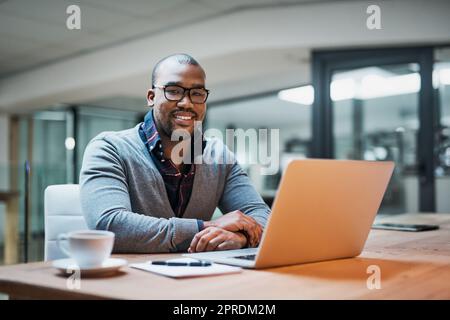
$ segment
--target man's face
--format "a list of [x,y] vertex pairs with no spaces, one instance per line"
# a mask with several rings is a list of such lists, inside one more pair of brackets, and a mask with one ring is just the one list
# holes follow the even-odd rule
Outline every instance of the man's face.
[[[206,104],[193,104],[187,92],[182,100],[178,101],[170,101],[165,98],[164,90],[160,88],[155,88],[148,91],[147,98],[148,102],[154,106],[154,116],[158,131],[170,138],[174,130],[179,129],[183,129],[188,131],[190,135],[193,135],[194,129],[194,121],[203,121],[206,111]],[[160,87],[170,85],[177,85],[186,88],[205,88],[205,73],[201,67],[187,64],[181,64],[175,61],[165,61],[159,68],[157,75],[155,86]]]

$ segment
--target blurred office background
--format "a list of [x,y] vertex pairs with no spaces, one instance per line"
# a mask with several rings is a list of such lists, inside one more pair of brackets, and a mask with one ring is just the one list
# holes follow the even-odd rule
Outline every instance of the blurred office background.
[[[396,161],[396,169],[380,210],[380,214],[400,214],[408,212],[450,212],[450,1],[388,0],[380,1],[322,0],[83,0],[1,0],[0,8],[0,264],[24,261],[24,238],[29,238],[28,260],[43,260],[44,190],[50,184],[77,183],[84,150],[89,140],[101,131],[126,129],[140,122],[147,110],[145,98],[154,64],[162,57],[175,52],[186,52],[197,58],[207,71],[207,87],[211,90],[205,127],[224,131],[228,128],[280,129],[280,169],[277,174],[261,176],[258,166],[242,164],[266,202],[270,205],[286,164],[290,159],[313,157]],[[79,5],[81,12],[81,30],[68,30],[66,8],[73,4]],[[381,9],[381,30],[371,30],[366,26],[368,6],[374,4]],[[31,168],[28,234],[25,234],[25,163],[28,159]]]

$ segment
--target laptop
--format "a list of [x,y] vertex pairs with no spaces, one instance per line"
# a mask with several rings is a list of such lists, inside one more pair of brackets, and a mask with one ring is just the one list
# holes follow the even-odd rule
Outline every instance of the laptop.
[[258,248],[250,248],[235,250],[194,253],[183,255],[195,259],[250,268],[266,268],[354,257],[361,254],[394,168],[394,163],[389,161],[369,161],[308,159],[306,160],[295,160],[290,162],[282,178],[265,228]]

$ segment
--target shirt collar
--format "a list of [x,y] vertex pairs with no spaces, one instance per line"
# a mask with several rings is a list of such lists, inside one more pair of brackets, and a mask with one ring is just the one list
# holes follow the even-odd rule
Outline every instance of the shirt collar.
[[150,151],[152,151],[160,141],[161,140],[154,121],[153,114],[153,110],[150,110],[145,116],[141,128],[145,136],[145,141],[144,141]]

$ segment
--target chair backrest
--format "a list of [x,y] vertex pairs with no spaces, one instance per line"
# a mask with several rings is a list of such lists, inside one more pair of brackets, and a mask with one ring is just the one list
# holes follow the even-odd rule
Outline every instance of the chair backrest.
[[79,185],[73,184],[69,184],[65,185],[56,185],[48,186],[45,191],[45,199],[44,203],[45,209],[45,260],[53,260],[66,257],[66,256],[58,247],[56,241],[58,234],[78,230],[83,230],[88,229],[81,210]]

